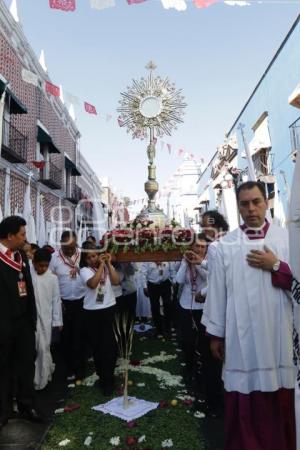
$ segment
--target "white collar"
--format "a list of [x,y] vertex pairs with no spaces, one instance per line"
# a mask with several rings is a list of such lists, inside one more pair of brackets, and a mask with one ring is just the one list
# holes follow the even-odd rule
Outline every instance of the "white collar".
[[5,245],[0,242],[0,251],[5,254],[6,254],[6,253],[8,249]]

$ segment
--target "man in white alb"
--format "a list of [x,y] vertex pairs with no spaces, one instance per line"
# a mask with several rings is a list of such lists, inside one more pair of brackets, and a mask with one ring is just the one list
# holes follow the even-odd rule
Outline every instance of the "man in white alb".
[[239,211],[244,221],[244,225],[223,237],[217,247],[212,271],[209,277],[209,286],[202,320],[211,338],[211,348],[215,357],[224,360],[223,377],[225,388],[225,450],[295,450],[294,384],[295,380],[295,370],[293,364],[293,345],[292,340],[293,330],[292,307],[288,292],[291,286],[291,275],[288,263],[289,258],[287,232],[282,228],[269,224],[265,218],[268,206],[263,185],[255,182],[246,182],[237,188],[237,196]]

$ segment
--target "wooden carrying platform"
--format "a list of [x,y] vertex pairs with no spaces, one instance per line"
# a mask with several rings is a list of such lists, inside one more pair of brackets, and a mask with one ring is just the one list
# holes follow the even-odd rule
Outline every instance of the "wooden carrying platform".
[[158,251],[152,252],[149,251],[141,253],[135,253],[131,250],[128,250],[126,253],[120,252],[116,254],[112,255],[112,260],[115,262],[162,262],[180,261],[183,257],[183,253],[178,249],[170,250],[166,252],[162,251]]

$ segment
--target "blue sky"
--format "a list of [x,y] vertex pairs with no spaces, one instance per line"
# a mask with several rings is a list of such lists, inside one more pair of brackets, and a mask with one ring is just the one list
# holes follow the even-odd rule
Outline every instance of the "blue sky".
[[63,89],[97,106],[99,116],[91,116],[85,113],[82,107],[76,107],[77,125],[82,135],[81,150],[99,176],[108,176],[112,183],[133,199],[144,198],[143,184],[147,177],[146,143],[134,140],[113,120],[105,122],[107,112],[117,118],[116,110],[121,93],[131,82],[131,78],[140,78],[146,74],[145,65],[151,58],[157,63],[157,74],[169,76],[183,92],[188,105],[184,122],[172,136],[162,139],[172,145],[172,154],[157,147],[157,170],[158,182],[162,185],[182,161],[176,155],[178,149],[182,148],[200,158],[209,159],[236,117],[300,11],[300,2],[254,2],[248,7],[232,7],[221,4],[213,5],[205,9],[195,9],[190,0],[187,11],[164,10],[159,0],[151,0],[139,5],[128,6],[126,0],[116,0],[116,7],[102,11],[91,10],[88,0],[77,0],[77,10],[73,14],[49,9],[48,0],[17,0],[20,19],[25,33],[37,56],[44,48],[49,74],[54,84],[62,84]]

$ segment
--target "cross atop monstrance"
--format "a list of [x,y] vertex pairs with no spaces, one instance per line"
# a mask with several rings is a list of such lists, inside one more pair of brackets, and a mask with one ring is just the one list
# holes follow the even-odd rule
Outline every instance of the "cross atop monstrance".
[[151,60],[150,60],[148,64],[145,67],[146,69],[150,71],[154,71],[157,67],[155,63]]
[[141,214],[146,217],[151,219],[156,225],[163,225],[166,219],[165,214],[155,205],[155,197],[158,190],[159,186],[156,180],[156,166],[154,165],[156,137],[171,136],[172,129],[177,129],[177,125],[183,122],[182,117],[186,106],[181,90],[176,90],[174,83],[171,83],[167,77],[163,79],[159,76],[154,77],[153,72],[157,67],[152,60],[146,65],[146,69],[150,72],[147,78],[142,78],[138,81],[133,79],[131,87],[128,87],[126,92],[121,93],[122,97],[118,111],[120,115],[122,126],[127,126],[127,132],[131,132],[133,139],[137,138],[142,139],[149,138],[150,141],[147,147],[148,165],[148,179],[145,185],[145,191],[148,196],[148,205],[146,209],[142,210]]

